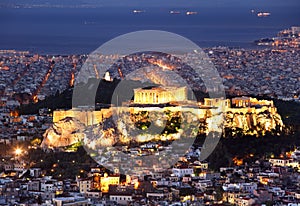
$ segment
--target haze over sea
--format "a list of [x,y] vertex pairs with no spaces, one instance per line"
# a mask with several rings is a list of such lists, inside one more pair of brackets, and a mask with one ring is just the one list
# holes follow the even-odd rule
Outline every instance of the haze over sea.
[[[102,4],[95,4],[94,8],[70,8],[67,1],[61,8],[56,8],[44,6],[40,8],[20,8],[4,7],[0,8],[0,49],[28,50],[35,53],[50,54],[82,54],[91,52],[107,41],[119,35],[140,30],[162,30],[176,33],[190,39],[202,47],[225,46],[248,48],[256,47],[252,41],[262,38],[275,36],[281,30],[294,26],[300,26],[300,0],[225,0],[173,1],[178,3],[168,0],[161,4],[156,0],[147,2],[143,1],[115,0],[110,2],[106,1]],[[270,12],[272,16],[261,18],[257,17],[256,13],[262,11]],[[197,11],[198,15],[186,15],[185,11]],[[144,13],[134,14],[132,10],[145,10]],[[171,10],[181,11],[181,14],[169,14]],[[251,12],[252,8],[255,12]]]

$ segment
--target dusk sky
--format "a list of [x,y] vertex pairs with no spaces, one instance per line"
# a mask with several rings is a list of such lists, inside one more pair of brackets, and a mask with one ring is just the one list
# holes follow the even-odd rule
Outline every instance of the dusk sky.
[[247,7],[251,6],[255,7],[272,5],[281,6],[288,5],[299,6],[299,1],[295,0],[71,0],[49,0],[45,1],[37,0],[4,0],[1,4],[14,4],[12,3],[21,4],[53,4],[76,5],[80,5],[85,4],[99,6],[132,6],[155,7],[163,7],[167,6],[182,7],[198,6],[205,7],[228,7],[243,6]]

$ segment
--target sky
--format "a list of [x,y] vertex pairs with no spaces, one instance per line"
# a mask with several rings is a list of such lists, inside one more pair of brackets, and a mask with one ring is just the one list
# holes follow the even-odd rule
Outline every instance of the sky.
[[40,4],[47,5],[45,4],[51,5],[55,4],[71,6],[69,5],[85,5],[102,6],[133,7],[131,6],[140,7],[176,7],[180,8],[187,7],[201,7],[205,8],[210,7],[222,7],[227,8],[239,6],[254,6],[252,7],[262,6],[262,7],[270,5],[285,6],[283,5],[291,4],[296,6],[300,5],[300,0],[1,0],[0,4],[32,4]]

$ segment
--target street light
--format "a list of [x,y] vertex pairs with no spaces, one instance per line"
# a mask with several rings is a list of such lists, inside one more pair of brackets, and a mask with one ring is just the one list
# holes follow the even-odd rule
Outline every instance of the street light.
[[16,148],[15,150],[15,154],[18,156],[22,154],[23,152],[23,150],[19,148]]

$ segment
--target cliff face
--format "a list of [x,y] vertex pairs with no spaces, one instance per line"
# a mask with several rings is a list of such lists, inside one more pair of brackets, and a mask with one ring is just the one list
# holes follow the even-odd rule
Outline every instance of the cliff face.
[[[101,123],[89,126],[86,126],[77,119],[73,117],[67,117],[53,124],[54,125],[45,131],[44,135],[44,139],[41,146],[44,148],[59,147],[67,146],[75,143],[81,141],[90,149],[95,150],[99,149],[101,147],[111,146],[116,144],[119,145],[125,145],[155,141],[170,141],[178,139],[182,136],[189,137],[192,135],[196,136],[200,123],[195,115],[189,114],[184,117],[183,118],[179,112],[170,112],[167,114],[159,112],[154,114],[150,112],[142,112],[137,114],[131,114],[129,119],[127,113],[121,114],[115,122],[112,116],[106,119]],[[182,118],[189,121],[181,122]],[[155,119],[152,125],[151,120]],[[190,129],[186,130],[185,131],[185,127]]]
[[67,146],[78,142],[83,140],[85,136],[86,135],[82,132],[85,128],[85,126],[79,121],[74,118],[68,117],[58,122],[53,124],[50,128],[47,129],[43,136],[44,137],[43,141],[41,145],[42,148],[61,147]]
[[[79,142],[83,142],[86,146],[87,144],[94,149],[97,145],[102,146],[110,146],[115,144],[117,135],[114,128],[115,127],[113,123],[111,118],[107,119],[102,123],[91,126],[87,126],[79,120],[74,117],[67,117],[55,123],[49,128],[46,131],[43,136],[44,138],[41,147],[45,149],[49,148],[62,147],[68,146]],[[90,138],[85,138],[88,136]]]
[[[195,136],[197,132],[202,132],[207,133],[214,130],[217,125],[212,116],[207,116],[203,119],[206,123],[201,123],[197,117],[191,113],[172,112],[168,111],[160,112],[144,112],[131,113],[129,119],[127,113],[121,114],[117,121],[110,117],[99,123],[91,126],[86,126],[75,118],[69,117],[63,119],[53,124],[44,134],[44,139],[41,146],[45,148],[54,147],[61,147],[70,145],[75,143],[81,141],[91,149],[96,149],[99,147],[111,146],[116,144],[127,145],[133,143],[142,143],[152,141],[172,141],[184,137],[188,137]],[[233,136],[253,135],[262,136],[269,132],[275,134],[279,134],[282,130],[284,126],[280,116],[276,111],[276,108],[266,108],[257,109],[251,108],[241,108],[243,109],[232,108],[226,109],[224,126],[225,136]],[[151,120],[155,120],[152,124]]]
[[271,132],[277,134],[281,132],[284,126],[280,115],[273,108],[265,109],[253,110],[245,111],[236,109],[232,109],[226,112],[225,122],[224,127],[225,125],[225,131],[227,131],[227,135],[233,136],[240,135],[265,135],[266,132]]

